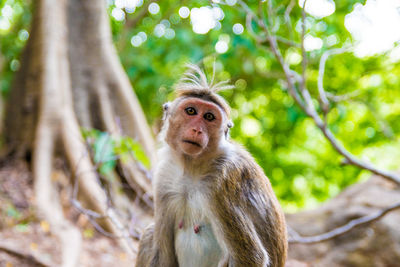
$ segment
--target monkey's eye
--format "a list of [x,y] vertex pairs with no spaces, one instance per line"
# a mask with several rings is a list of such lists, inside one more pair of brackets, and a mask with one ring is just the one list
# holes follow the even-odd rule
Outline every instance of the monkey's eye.
[[205,113],[203,117],[208,121],[212,121],[216,118],[215,117],[212,113],[208,112],[209,113]]
[[196,110],[192,107],[187,107],[185,110],[185,112],[189,115],[196,115],[197,114]]

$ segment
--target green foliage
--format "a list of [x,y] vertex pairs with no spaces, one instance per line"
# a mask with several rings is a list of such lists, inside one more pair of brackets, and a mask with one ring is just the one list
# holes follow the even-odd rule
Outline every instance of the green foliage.
[[[191,1],[157,1],[160,11],[154,15],[143,11],[148,2],[146,1],[132,13],[124,13],[124,18],[118,21],[112,15],[114,10],[119,11],[114,2],[110,0],[108,8],[114,41],[123,64],[150,123],[158,126],[162,110],[160,105],[172,97],[173,86],[183,72],[186,62],[203,63],[208,74],[212,74],[212,67],[215,59],[218,80],[230,79],[237,89],[223,92],[224,96],[232,106],[232,116],[235,125],[231,132],[232,138],[247,147],[269,177],[278,196],[286,209],[290,211],[306,207],[311,207],[333,196],[352,183],[367,178],[371,174],[355,167],[342,165],[342,156],[337,154],[312,121],[302,111],[288,94],[282,70],[266,43],[257,43],[246,28],[241,34],[233,33],[233,25],[239,23],[246,27],[246,14],[238,6],[220,5],[224,14],[219,26],[204,34],[194,34],[189,18],[179,17],[179,10],[183,5],[189,8],[210,6],[210,1],[201,0]],[[400,77],[400,65],[386,54],[360,58],[350,52],[330,57],[326,65],[324,80],[325,90],[335,95],[354,94],[348,101],[332,102],[327,119],[330,128],[345,147],[358,157],[365,157],[382,168],[395,169],[400,165]],[[331,15],[323,18],[307,17],[307,33],[322,40],[322,49],[308,51],[307,86],[314,98],[318,95],[317,83],[319,59],[324,51],[353,43],[352,37],[344,25],[345,16],[352,11],[355,4],[365,2],[356,0],[335,1],[336,11]],[[131,139],[117,138],[95,130],[84,130],[84,136],[93,139],[94,160],[101,165],[101,171],[106,173],[114,168],[116,157],[126,157],[132,150],[137,159],[149,164],[138,144]],[[3,93],[8,90],[10,78],[14,74],[10,69],[11,60],[16,59],[24,43],[19,38],[18,32],[26,28],[28,20],[22,19],[30,16],[25,1],[7,0],[6,3],[19,3],[24,11],[13,23],[13,29],[0,33],[1,54],[7,59],[1,71],[5,78],[1,80]],[[295,4],[288,20],[283,17],[290,1],[263,1],[265,13],[267,3],[272,3],[273,13],[266,22],[274,26],[277,35],[300,42],[301,9]],[[301,49],[280,43],[281,53],[292,69],[301,72]],[[216,44],[221,41],[228,43],[228,50],[223,53],[216,52]],[[260,1],[244,1],[257,13]],[[253,29],[257,34],[262,30],[253,23]],[[157,33],[157,27],[163,28],[164,34]],[[135,43],[140,36],[140,43]],[[314,105],[319,108],[317,100]]]
[[15,227],[15,230],[21,233],[25,233],[29,231],[29,224],[27,223],[19,223],[21,224],[17,224]]
[[17,220],[21,218],[21,213],[13,206],[15,205],[9,204],[6,209],[6,215],[13,218]]
[[0,91],[2,95],[7,95],[8,92],[11,85],[11,81],[15,72],[20,68],[20,64],[19,57],[22,49],[26,43],[29,36],[29,25],[31,18],[31,14],[29,11],[30,5],[30,1],[22,0],[2,0],[0,3],[0,71],[1,75],[0,84]]
[[[341,156],[334,150],[314,124],[294,102],[288,94],[281,68],[266,44],[259,46],[246,29],[240,36],[233,33],[232,27],[236,22],[246,26],[245,13],[237,7],[223,6],[224,16],[219,29],[213,29],[203,35],[193,33],[189,18],[179,18],[178,11],[182,5],[191,8],[210,5],[209,1],[193,1],[181,3],[174,1],[161,1],[160,12],[155,15],[149,14],[133,27],[118,28],[114,32],[117,47],[124,65],[150,122],[154,123],[161,115],[161,104],[172,96],[173,85],[184,70],[183,65],[187,62],[203,63],[207,71],[211,74],[214,58],[219,80],[230,79],[236,86],[235,90],[223,92],[224,97],[231,103],[233,110],[232,115],[235,125],[231,132],[232,138],[246,146],[266,172],[287,211],[291,211],[303,207],[311,207],[335,195],[346,186],[371,175],[355,167],[343,165]],[[381,161],[383,155],[393,152],[399,145],[399,110],[396,101],[400,97],[398,73],[400,69],[398,64],[391,63],[387,55],[378,55],[367,58],[359,58],[350,53],[330,57],[327,63],[324,81],[326,91],[339,95],[353,93],[357,96],[346,102],[332,103],[328,119],[330,128],[350,151],[359,157],[364,155],[383,168],[395,168],[400,161],[388,155]],[[351,43],[351,36],[344,26],[344,17],[353,10],[354,3],[361,3],[365,1],[341,1],[336,3],[336,13],[321,19],[307,16],[307,33],[324,41],[321,49],[307,52],[309,59],[307,86],[313,95],[317,96],[317,84],[319,59],[324,51]],[[300,42],[300,31],[301,9],[296,5],[290,14],[290,24],[285,23],[284,14],[290,1],[271,1],[275,9],[275,15],[268,23],[279,26],[276,31],[277,35]],[[301,49],[281,44],[281,52],[294,70],[301,72]],[[158,24],[162,24],[169,20],[170,26],[175,32],[175,38],[157,37],[154,31]],[[131,38],[141,32],[146,33],[147,40],[137,47],[130,44]],[[216,53],[215,44],[222,39],[228,40],[229,48],[224,54]],[[246,1],[257,13],[259,1]],[[126,17],[126,25],[136,17],[134,12]],[[253,28],[256,33],[261,31],[253,22]],[[377,85],[371,86],[373,80]]]
[[101,174],[105,175],[109,174],[113,169],[114,171],[118,158],[125,162],[131,157],[133,157],[147,167],[151,166],[148,158],[142,148],[140,144],[129,137],[123,136],[114,136],[109,133],[100,131],[95,129],[82,129],[82,133],[84,138],[90,145],[92,149],[93,153],[93,159],[96,165],[98,165],[98,169]]

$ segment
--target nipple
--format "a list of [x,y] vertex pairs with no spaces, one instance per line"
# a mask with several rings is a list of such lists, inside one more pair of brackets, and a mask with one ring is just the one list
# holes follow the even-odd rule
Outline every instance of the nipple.
[[200,232],[200,225],[195,225],[194,228],[194,233],[197,234]]

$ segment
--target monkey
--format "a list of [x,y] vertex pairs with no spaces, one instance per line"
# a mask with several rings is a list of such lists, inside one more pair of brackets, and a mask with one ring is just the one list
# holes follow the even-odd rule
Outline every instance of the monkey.
[[261,266],[284,267],[287,253],[287,233],[284,215],[268,179],[261,168],[244,148],[229,138],[229,130],[233,125],[230,116],[230,107],[218,91],[232,88],[227,81],[214,84],[208,81],[205,74],[197,65],[189,64],[188,71],[175,87],[176,99],[163,105],[164,112],[163,123],[159,136],[158,164],[155,169],[153,185],[155,206],[155,222],[145,230],[140,241],[136,267],[212,267],[241,266],[246,267]]

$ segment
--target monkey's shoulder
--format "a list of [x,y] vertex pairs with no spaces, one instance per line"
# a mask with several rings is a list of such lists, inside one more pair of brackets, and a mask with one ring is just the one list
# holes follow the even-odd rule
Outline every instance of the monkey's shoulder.
[[215,160],[213,167],[215,175],[213,188],[214,200],[219,205],[230,205],[229,203],[244,207],[254,206],[255,208],[260,211],[264,209],[259,207],[277,206],[277,200],[269,180],[264,173],[262,169],[256,162],[252,156],[240,145],[232,143],[230,150]]
[[231,142],[230,148],[224,153],[214,161],[213,168],[213,172],[217,173],[218,176],[222,178],[221,182],[235,183],[239,183],[240,185],[252,183],[257,184],[266,184],[270,187],[269,181],[262,169],[251,155],[245,148],[238,144]]

